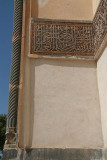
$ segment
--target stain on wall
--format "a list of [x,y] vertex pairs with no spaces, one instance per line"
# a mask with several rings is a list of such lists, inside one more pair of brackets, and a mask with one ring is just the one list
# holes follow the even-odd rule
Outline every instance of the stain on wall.
[[39,7],[42,8],[47,4],[49,0],[38,0],[39,4]]

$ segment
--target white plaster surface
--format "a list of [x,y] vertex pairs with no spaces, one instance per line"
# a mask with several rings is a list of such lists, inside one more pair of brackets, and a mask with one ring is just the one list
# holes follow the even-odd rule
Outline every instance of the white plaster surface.
[[77,0],[79,1],[73,0],[35,0],[37,4],[36,10],[38,14],[37,18],[38,17],[40,18],[55,19],[59,19],[76,20],[92,20],[93,16],[93,13],[92,0]]
[[101,0],[92,0],[93,4],[93,15],[95,15],[96,11]]
[[32,59],[31,58],[28,69],[27,67],[26,75],[28,71],[25,82],[25,86],[29,86],[24,88],[24,97],[23,104],[25,112],[24,113],[24,126],[25,130],[24,135],[25,139],[24,142],[24,146],[31,147],[52,147],[56,148],[58,147],[83,148],[102,147],[103,145],[101,122],[100,110],[98,93],[97,82],[96,63],[89,62],[60,60]]
[[103,134],[104,144],[106,148],[107,146],[107,47],[106,47],[102,55],[98,61],[97,66],[98,79],[99,93],[100,98],[101,112],[102,126]]

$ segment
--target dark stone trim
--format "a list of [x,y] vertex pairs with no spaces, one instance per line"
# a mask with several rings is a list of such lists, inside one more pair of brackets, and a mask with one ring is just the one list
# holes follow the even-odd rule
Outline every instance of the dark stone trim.
[[3,156],[2,160],[23,160],[24,156],[24,150],[22,149],[4,149],[3,152]]
[[69,149],[53,148],[37,148],[33,149],[33,148],[31,149],[12,149],[6,150],[6,148],[3,152],[3,158],[2,160],[16,159],[19,160],[106,160],[107,158],[107,149],[77,149],[73,149],[67,148]]

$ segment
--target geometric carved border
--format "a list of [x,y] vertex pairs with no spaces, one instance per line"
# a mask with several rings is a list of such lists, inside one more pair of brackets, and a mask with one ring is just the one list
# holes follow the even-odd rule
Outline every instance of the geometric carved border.
[[96,53],[105,37],[107,33],[107,0],[101,0],[100,4],[98,8],[94,18],[93,21],[93,27],[94,41],[94,52]]
[[79,57],[77,56],[86,57],[94,57],[96,54],[98,49],[99,49],[102,42],[107,33],[107,1],[105,0],[101,0],[100,4],[98,8],[94,18],[92,22],[82,21],[63,21],[53,20],[33,19],[31,22],[31,49],[30,53],[33,54],[39,55],[66,56],[74,56]]

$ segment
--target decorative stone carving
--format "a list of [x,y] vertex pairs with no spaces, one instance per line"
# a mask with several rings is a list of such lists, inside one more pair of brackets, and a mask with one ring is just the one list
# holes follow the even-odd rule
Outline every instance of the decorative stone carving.
[[94,49],[95,54],[101,44],[104,38],[107,33],[107,2],[106,0],[102,0],[97,11],[93,21],[93,27],[94,41],[94,46],[95,48]]
[[23,4],[23,0],[14,0],[14,19],[13,32],[12,49],[11,65],[10,80],[9,94],[8,105],[8,114],[7,118],[6,135],[6,144],[16,144],[16,140],[17,124],[17,116],[18,98],[18,93],[19,95],[18,89],[20,82],[20,66],[21,48],[22,30],[22,22]]
[[31,23],[31,54],[43,55],[62,56],[75,56],[94,57],[104,38],[107,33],[107,2],[106,0],[102,0],[99,6],[95,16],[92,22],[82,21],[84,22],[79,21],[73,22],[75,21],[62,21],[37,19],[33,19]]
[[74,23],[69,22],[63,23],[65,22],[48,21],[34,20],[32,23],[32,53],[47,55],[68,55],[73,56],[78,55],[85,56],[85,55],[89,56],[93,56],[94,47],[93,46],[93,27],[91,23]]
[[8,133],[6,135],[6,139],[5,144],[16,144],[16,134],[13,129],[10,129]]

